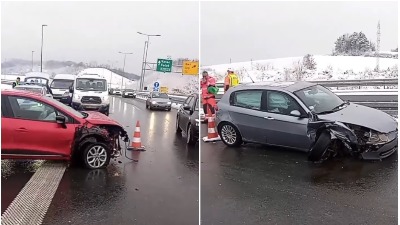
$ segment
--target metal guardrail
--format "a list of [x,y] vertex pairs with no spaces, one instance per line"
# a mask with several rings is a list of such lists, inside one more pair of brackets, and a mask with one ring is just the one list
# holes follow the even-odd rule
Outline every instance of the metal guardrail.
[[322,85],[326,87],[345,87],[354,86],[358,87],[363,86],[363,87],[368,86],[380,86],[386,89],[386,87],[394,86],[398,86],[398,79],[370,79],[368,80],[337,80],[317,81],[308,81],[308,82]]

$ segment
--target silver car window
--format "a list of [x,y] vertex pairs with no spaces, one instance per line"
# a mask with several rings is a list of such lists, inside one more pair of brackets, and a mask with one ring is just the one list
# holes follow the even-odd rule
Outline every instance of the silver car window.
[[290,111],[296,110],[301,111],[298,103],[292,97],[285,93],[276,91],[268,91],[267,106],[267,111],[272,113],[276,113],[286,115],[290,115]]
[[234,93],[235,97],[234,95],[233,105],[236,106],[250,109],[259,110],[261,109],[261,99],[263,91],[261,90],[247,90],[245,91],[238,91]]

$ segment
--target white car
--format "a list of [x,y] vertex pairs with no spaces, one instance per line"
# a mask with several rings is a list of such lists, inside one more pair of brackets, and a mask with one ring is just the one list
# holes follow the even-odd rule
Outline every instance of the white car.
[[118,89],[114,89],[113,92],[114,95],[121,95],[121,90]]
[[47,88],[45,86],[37,85],[27,84],[23,84],[25,85],[18,85],[13,88],[16,90],[23,90],[32,92],[42,94],[40,95],[46,96],[52,98],[54,97],[49,93],[47,92]]
[[206,116],[205,116],[203,108],[201,107],[199,111],[200,122],[203,123],[207,121]]

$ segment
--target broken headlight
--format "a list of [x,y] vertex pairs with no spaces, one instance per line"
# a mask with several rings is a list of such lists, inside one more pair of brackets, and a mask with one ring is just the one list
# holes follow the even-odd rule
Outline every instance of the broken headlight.
[[379,145],[380,144],[385,144],[392,141],[396,138],[397,134],[395,131],[390,133],[384,134],[386,133],[380,133],[373,131],[369,131],[371,132],[365,132],[364,137],[368,138],[367,139],[367,144]]

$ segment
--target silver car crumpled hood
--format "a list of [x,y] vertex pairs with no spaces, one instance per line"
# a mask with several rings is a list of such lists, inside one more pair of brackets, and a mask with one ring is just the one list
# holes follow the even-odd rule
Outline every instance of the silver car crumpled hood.
[[389,133],[397,129],[398,125],[394,118],[387,114],[379,110],[364,106],[352,103],[351,103],[344,108],[336,112],[328,114],[322,115],[317,115],[321,119],[335,121],[361,126],[383,133]]

